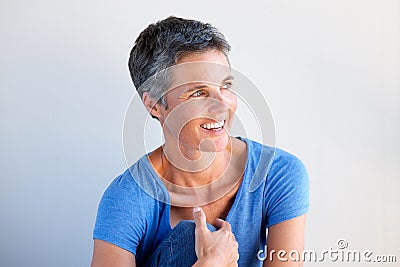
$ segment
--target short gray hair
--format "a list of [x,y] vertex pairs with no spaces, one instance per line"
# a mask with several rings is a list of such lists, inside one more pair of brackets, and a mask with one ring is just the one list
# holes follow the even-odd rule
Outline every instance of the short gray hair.
[[136,40],[130,54],[128,64],[132,80],[141,98],[144,92],[148,92],[150,97],[158,101],[166,106],[166,103],[162,96],[168,88],[169,80],[169,73],[167,69],[177,63],[179,59],[188,54],[195,52],[204,52],[210,50],[217,50],[223,53],[228,58],[228,54],[231,48],[224,36],[214,27],[210,24],[195,20],[185,19],[171,16],[154,24],[150,24],[146,29],[142,31]]

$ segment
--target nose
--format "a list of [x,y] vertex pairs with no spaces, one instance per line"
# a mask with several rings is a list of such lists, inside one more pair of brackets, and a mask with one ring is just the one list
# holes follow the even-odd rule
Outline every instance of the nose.
[[229,109],[229,99],[225,93],[224,95],[218,86],[214,86],[212,92],[209,97],[208,100],[208,112],[211,114],[217,114],[227,112]]

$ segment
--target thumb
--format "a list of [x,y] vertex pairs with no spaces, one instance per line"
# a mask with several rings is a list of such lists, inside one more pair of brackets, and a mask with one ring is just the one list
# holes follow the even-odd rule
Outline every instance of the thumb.
[[193,209],[193,213],[194,221],[196,225],[196,229],[208,229],[206,223],[206,217],[203,211],[200,207],[196,207],[194,208]]

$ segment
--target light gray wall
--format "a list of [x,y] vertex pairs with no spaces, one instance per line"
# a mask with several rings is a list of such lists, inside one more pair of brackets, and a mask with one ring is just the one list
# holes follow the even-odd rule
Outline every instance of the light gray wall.
[[[395,0],[358,1],[354,0],[324,1],[319,0],[246,2],[239,5],[231,1],[200,1],[197,5],[186,2],[156,1],[21,1],[0,2],[0,102],[1,106],[0,175],[0,266],[89,266],[92,250],[91,236],[98,202],[106,185],[126,168],[122,150],[122,125],[125,112],[134,91],[127,70],[128,53],[137,34],[150,23],[172,14],[211,22],[225,34],[233,47],[231,57],[232,65],[250,78],[266,95],[275,118],[277,145],[299,156],[307,166],[311,181],[311,206],[307,225],[306,248],[318,251],[336,246],[337,239],[345,238],[352,249],[368,249],[378,254],[393,254],[400,260],[400,208],[400,138],[400,2]],[[341,262],[340,266],[353,266]]]

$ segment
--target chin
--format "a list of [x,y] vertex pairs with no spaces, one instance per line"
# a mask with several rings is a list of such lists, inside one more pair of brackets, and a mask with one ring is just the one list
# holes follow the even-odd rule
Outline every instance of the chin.
[[224,135],[217,138],[204,139],[200,144],[199,147],[200,151],[207,152],[220,152],[226,149],[229,143],[229,136],[228,134],[224,134]]

